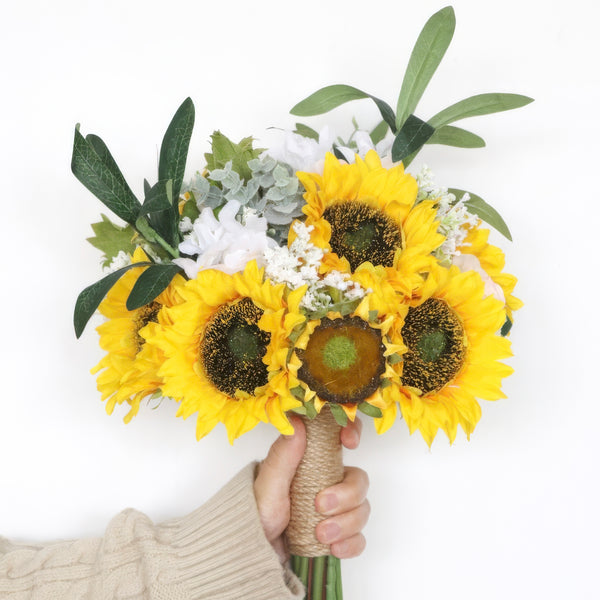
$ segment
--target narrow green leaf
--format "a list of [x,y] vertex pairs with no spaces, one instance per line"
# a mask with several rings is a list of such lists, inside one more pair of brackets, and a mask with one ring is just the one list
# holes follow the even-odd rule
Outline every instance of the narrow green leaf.
[[401,129],[408,117],[415,111],[416,107],[432,77],[440,63],[452,39],[455,28],[455,17],[453,8],[449,5],[432,15],[423,28],[413,48],[403,80],[397,106],[396,126]]
[[310,139],[319,140],[319,134],[317,131],[302,123],[295,123],[296,128],[294,133],[296,133]]
[[88,141],[100,158],[109,169],[113,173],[124,180],[124,178],[115,160],[103,140],[98,136],[94,134],[89,134],[84,138]]
[[395,131],[396,123],[393,109],[384,101],[363,91],[351,86],[342,84],[334,84],[320,89],[309,96],[294,106],[290,111],[291,114],[298,116],[312,116],[322,114],[350,101],[369,98],[374,101],[378,108],[384,121]]
[[79,295],[76,302],[74,313],[74,325],[76,336],[78,339],[84,330],[89,320],[97,308],[108,292],[124,273],[132,268],[148,266],[154,264],[149,262],[141,262],[126,266],[106,276],[100,280],[84,289]]
[[[85,139],[75,127],[71,169],[76,178],[114,213],[128,223],[134,225],[141,205],[129,187],[120,171],[116,168],[116,164],[103,142],[96,136],[92,136],[91,141]],[[100,150],[100,155],[96,149]]]
[[332,403],[328,403],[330,409],[337,423],[342,427],[346,426],[348,422],[348,418],[344,410],[337,404]]
[[166,181],[159,181],[146,192],[144,201],[141,212],[143,214],[148,214],[168,210],[172,207],[172,187],[173,183],[170,179]]
[[402,128],[397,135],[392,146],[392,160],[395,162],[402,160],[411,154],[417,152],[427,141],[433,134],[435,130],[430,124],[420,119],[414,115],[410,115],[406,120]]
[[358,410],[370,417],[377,418],[382,418],[382,412],[379,408],[372,405],[367,402],[363,402],[358,405]]
[[135,245],[132,240],[136,234],[135,230],[129,225],[122,227],[113,223],[106,215],[101,214],[102,221],[95,223],[91,225],[95,235],[86,239],[89,243],[104,253],[103,267],[108,267],[113,259],[121,250],[133,256]]
[[513,323],[510,318],[507,317],[505,322],[500,331],[500,334],[504,337],[508,336],[512,328],[513,324]]
[[187,156],[195,118],[195,111],[193,101],[188,97],[179,107],[166,130],[161,146],[159,160],[158,177],[159,181],[172,179],[173,183],[173,196],[176,201],[178,198],[185,171]]
[[454,188],[449,188],[448,191],[453,194],[459,199],[467,192],[471,198],[464,203],[468,210],[493,227],[500,233],[505,236],[508,240],[512,241],[512,237],[508,226],[499,213],[490,205],[477,195],[470,192]]
[[472,96],[460,101],[450,106],[433,116],[428,122],[436,129],[444,125],[466,118],[499,112],[518,108],[533,102],[532,98],[523,95],[504,93],[488,93]]
[[346,161],[346,157],[344,155],[340,150],[338,146],[334,144],[332,150],[333,148],[333,153],[337,159],[342,161]]
[[389,125],[383,119],[370,133],[370,137],[373,144],[375,145],[382,141],[385,137],[389,129]]
[[485,141],[479,136],[467,130],[449,125],[445,125],[435,130],[434,135],[425,143],[430,144],[437,144],[465,148],[478,148],[485,147]]
[[133,310],[152,302],[169,284],[177,272],[181,270],[177,265],[168,263],[166,264],[154,264],[143,272],[137,280],[126,301],[126,306],[128,310]]

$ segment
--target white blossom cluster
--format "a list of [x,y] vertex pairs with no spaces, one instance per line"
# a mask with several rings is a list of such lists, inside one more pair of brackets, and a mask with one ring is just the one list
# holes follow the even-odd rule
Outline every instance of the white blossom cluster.
[[438,231],[445,236],[445,241],[435,252],[436,258],[443,264],[448,264],[452,262],[452,257],[460,255],[459,248],[464,242],[469,228],[478,225],[478,217],[469,212],[465,204],[470,198],[467,192],[459,201],[454,194],[448,192],[447,188],[440,187],[435,184],[433,173],[426,165],[416,176],[418,187],[417,202],[425,200],[437,200],[437,217],[439,224]]
[[113,257],[109,265],[104,268],[104,273],[112,273],[126,266],[130,265],[132,261],[130,255],[124,251],[120,250],[117,255]]
[[284,283],[293,290],[308,284],[308,288],[299,306],[309,311],[318,311],[326,309],[333,304],[329,290],[333,288],[341,292],[345,301],[350,301],[362,298],[366,292],[358,283],[351,281],[349,275],[334,270],[321,277],[319,270],[325,251],[315,246],[310,240],[310,232],[314,228],[298,221],[293,224],[293,229],[297,236],[289,247],[268,248],[264,254],[266,276],[274,283]]

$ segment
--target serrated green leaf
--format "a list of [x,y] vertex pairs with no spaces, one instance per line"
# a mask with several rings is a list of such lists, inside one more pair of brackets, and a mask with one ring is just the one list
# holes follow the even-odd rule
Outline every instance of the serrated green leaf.
[[504,337],[508,336],[512,328],[513,324],[513,323],[510,318],[507,317],[500,331],[500,334]]
[[436,129],[442,126],[462,119],[514,109],[521,107],[533,102],[532,98],[523,95],[504,93],[488,93],[471,96],[450,106],[433,116],[428,122]]
[[224,168],[227,162],[231,161],[233,170],[239,174],[241,178],[248,182],[252,177],[252,172],[248,165],[249,161],[257,158],[265,150],[261,148],[253,148],[253,137],[248,137],[244,138],[237,144],[232,141],[219,131],[215,131],[211,136],[211,153],[205,153],[205,157],[208,171]]
[[392,365],[397,364],[403,361],[403,359],[402,355],[395,353],[388,356],[387,359],[388,364]]
[[304,137],[318,141],[319,139],[319,134],[317,131],[302,123],[296,123],[295,126],[296,128],[294,132]]
[[345,427],[348,422],[348,417],[344,410],[337,404],[329,402],[328,405],[336,421],[341,427]]
[[159,181],[172,180],[172,193],[175,200],[179,198],[180,189],[183,181],[189,145],[194,125],[195,115],[195,109],[192,100],[188,96],[177,110],[168,127],[163,138],[160,151],[158,173]]
[[[105,145],[97,136],[91,136],[91,142],[84,138],[76,127],[75,129],[71,169],[76,178],[114,213],[128,223],[133,225],[138,215],[141,205],[129,187]],[[100,150],[100,155],[96,149]]]
[[485,141],[479,136],[464,129],[448,125],[445,125],[435,130],[434,135],[425,143],[430,144],[437,144],[463,148],[480,148],[485,147]]
[[132,240],[136,234],[135,230],[129,225],[122,227],[113,223],[106,215],[101,214],[102,221],[95,223],[91,225],[95,235],[87,239],[88,242],[104,254],[103,267],[108,267],[114,257],[116,257],[121,250],[132,256],[136,247]]
[[134,310],[151,302],[167,287],[177,272],[181,270],[177,265],[166,263],[168,264],[154,264],[144,271],[137,280],[132,289],[126,301],[126,306],[128,310]]
[[317,415],[318,414],[314,405],[314,401],[309,401],[304,404],[304,406],[306,410],[306,414],[307,418],[312,419],[314,419]]
[[459,199],[467,192],[471,198],[464,203],[468,210],[493,227],[500,233],[505,236],[508,240],[512,241],[512,237],[507,224],[497,211],[480,197],[470,192],[454,188],[449,188],[448,191],[453,194]]
[[290,111],[291,114],[298,116],[313,116],[327,112],[349,101],[370,98],[376,105],[384,121],[395,131],[396,127],[396,122],[394,113],[392,108],[384,101],[363,91],[351,86],[342,84],[334,84],[320,89],[315,92],[294,106]]
[[128,265],[106,276],[100,280],[84,289],[79,295],[76,302],[74,313],[74,325],[76,336],[78,339],[84,330],[89,320],[97,308],[108,292],[124,273],[133,268],[148,266],[154,264],[150,262],[141,262]]
[[415,111],[416,107],[432,77],[440,63],[452,39],[455,28],[455,17],[453,8],[449,5],[432,15],[423,28],[413,48],[403,80],[398,100],[396,122],[397,128],[401,129],[408,117]]
[[367,415],[373,418],[379,418],[383,417],[381,409],[366,402],[363,402],[358,405],[358,410]]
[[397,135],[392,146],[392,160],[395,162],[400,161],[419,150],[433,134],[435,130],[430,124],[420,119],[414,115],[410,115],[406,120]]
[[389,129],[389,125],[383,119],[370,133],[370,137],[373,144],[376,145],[384,139]]
[[173,181],[170,179],[166,181],[159,181],[146,192],[144,201],[141,212],[143,214],[148,214],[167,210],[171,209],[173,200]]

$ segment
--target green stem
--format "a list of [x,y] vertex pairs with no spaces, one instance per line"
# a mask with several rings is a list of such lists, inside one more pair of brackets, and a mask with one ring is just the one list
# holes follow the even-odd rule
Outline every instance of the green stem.
[[323,600],[324,578],[324,569],[327,556],[322,556],[313,558],[313,573],[312,596],[311,600]]
[[291,555],[290,565],[293,571],[300,579],[306,590],[306,595],[304,600],[343,600],[342,589],[340,560],[333,556],[323,556],[310,558]]

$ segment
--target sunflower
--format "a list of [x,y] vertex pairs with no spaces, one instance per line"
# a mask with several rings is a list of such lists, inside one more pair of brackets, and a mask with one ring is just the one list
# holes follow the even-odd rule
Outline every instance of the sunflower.
[[[402,383],[399,392],[399,406],[411,433],[418,429],[430,446],[439,428],[443,429],[452,443],[455,438],[458,424],[470,436],[481,415],[481,410],[476,398],[494,400],[505,397],[500,388],[502,378],[513,372],[512,368],[498,361],[511,355],[509,340],[496,334],[506,318],[503,304],[491,296],[483,297],[484,285],[480,276],[472,271],[460,272],[456,266],[449,269],[439,267],[431,274],[436,285],[430,285],[417,304],[409,308],[402,329],[402,336],[408,350],[403,356]],[[381,421],[376,424],[380,431],[388,427],[393,420],[391,412],[385,423]]]
[[[163,359],[161,353],[146,344],[145,336],[164,323],[164,313],[160,310],[165,306],[172,306],[180,300],[178,290],[185,280],[177,274],[169,286],[151,303],[140,308],[130,311],[126,307],[126,300],[140,274],[144,271],[145,267],[129,269],[111,289],[99,307],[100,313],[109,319],[97,328],[100,338],[100,345],[107,353],[91,372],[95,373],[102,371],[97,378],[97,387],[106,403],[107,414],[112,414],[115,405],[126,401],[130,406],[130,411],[123,419],[127,423],[137,414],[141,400],[159,391],[162,381],[157,373]],[[133,262],[146,262],[148,258],[142,249],[137,247],[133,256]]]
[[518,279],[513,275],[503,272],[505,264],[505,256],[501,249],[488,243],[490,231],[488,229],[477,227],[473,227],[469,231],[463,244],[458,248],[461,253],[474,255],[478,258],[481,266],[494,282],[501,287],[504,294],[506,306],[506,315],[512,324],[513,318],[513,311],[517,310],[523,306],[523,302],[512,294]]
[[288,336],[305,320],[298,310],[305,287],[288,294],[285,284],[275,285],[263,280],[263,269],[259,270],[255,261],[250,261],[243,272],[232,275],[212,269],[200,271],[196,279],[189,280],[180,291],[184,301],[166,311],[171,324],[156,331],[156,335],[148,337],[148,343],[164,352],[165,360],[159,372],[164,380],[162,392],[181,403],[177,415],[186,418],[197,412],[196,434],[199,439],[211,431],[218,422],[225,424],[230,442],[252,428],[260,421],[270,422],[285,435],[294,431],[285,412],[302,404],[289,390],[297,385],[296,373],[298,365],[287,360],[291,343]]
[[380,159],[375,151],[369,151],[364,160],[357,156],[355,164],[346,164],[339,161],[330,153],[326,155],[323,175],[299,172],[297,176],[307,191],[304,196],[307,203],[303,209],[306,216],[306,224],[313,227],[311,238],[314,245],[328,250],[323,261],[323,270],[354,271],[364,262],[390,267],[398,266],[399,256],[408,251],[427,256],[443,242],[443,236],[437,232],[436,211],[434,201],[426,201],[416,204],[417,184],[414,178],[405,172],[401,164],[388,169],[382,167]]
[[313,401],[316,411],[320,412],[325,404],[338,405],[350,419],[354,420],[359,405],[365,402],[383,411],[389,410],[393,405],[400,381],[400,357],[406,350],[401,338],[400,331],[408,307],[402,304],[399,296],[388,281],[385,267],[362,263],[351,278],[370,292],[360,301],[355,310],[346,315],[331,310],[323,319],[310,320],[297,341],[294,353],[301,365],[297,372],[304,394],[304,401]]

